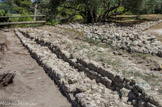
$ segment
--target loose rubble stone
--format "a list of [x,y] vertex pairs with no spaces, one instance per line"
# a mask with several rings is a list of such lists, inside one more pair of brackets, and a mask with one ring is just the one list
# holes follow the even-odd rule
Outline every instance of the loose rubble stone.
[[[102,98],[103,94],[108,94],[106,95],[110,97],[110,99],[113,99],[113,103],[110,105],[115,107],[119,102],[122,102],[117,98],[119,98],[118,94],[115,95],[115,93],[106,93],[101,90],[110,90],[106,92],[111,92],[110,89],[107,88],[103,85],[96,83],[96,81],[95,80],[91,80],[82,72],[80,73],[66,62],[65,62],[61,59],[60,59],[46,47],[40,45],[35,42],[35,41],[28,38],[27,38],[17,31],[16,30],[16,35],[18,36],[25,47],[27,47],[27,48],[31,54],[47,71],[46,71],[52,79],[53,78],[59,85],[59,86],[65,94],[70,101],[77,107],[106,107],[104,106],[110,102],[110,101],[103,97]],[[125,104],[125,107],[129,107],[129,105]]]
[[[144,23],[136,25],[130,27],[126,26],[127,27],[120,25],[122,26],[118,26],[118,25],[113,23],[111,24],[96,24],[92,25],[84,24],[85,25],[79,24],[75,24],[61,25],[57,25],[58,27],[75,29],[86,32],[87,34],[87,38],[90,38],[94,40],[99,40],[104,43],[106,43],[114,47],[118,47],[119,48],[124,49],[130,52],[138,52],[146,54],[148,53],[151,54],[155,54],[159,56],[160,57],[162,57],[162,43],[156,39],[157,38],[153,35],[145,32],[143,31],[146,30],[150,27],[162,22],[162,20],[158,20],[160,21],[148,22],[150,23]],[[122,53],[113,52],[115,53],[113,54],[117,54],[121,55]]]
[[[77,97],[80,98],[77,103],[81,103],[81,105],[83,105],[87,107],[96,105],[97,106],[101,105],[105,105],[108,103],[112,106],[116,106],[120,102],[118,93],[110,93],[109,97],[110,96],[112,95],[114,99],[113,103],[109,103],[112,101],[108,100],[107,102],[107,95],[105,95],[103,89],[108,89],[109,91],[113,87],[112,83],[115,84],[115,88],[119,91],[123,88],[126,88],[131,91],[132,87],[137,84],[136,83],[135,81],[126,81],[126,79],[119,76],[113,73],[102,68],[100,68],[100,64],[98,64],[93,61],[86,62],[84,59],[84,55],[85,51],[90,51],[86,48],[84,52],[83,49],[81,55],[83,59],[79,61],[75,62],[71,60],[69,51],[66,50],[67,46],[63,45],[68,43],[71,41],[66,41],[67,38],[64,39],[57,35],[57,38],[52,38],[52,36],[42,35],[38,35],[43,31],[36,31],[40,33],[31,34],[25,33],[29,30],[27,29],[19,29],[25,36],[24,38],[20,37],[22,41],[22,39],[26,40],[26,37],[31,39],[31,40],[23,42],[29,49],[33,49],[34,50],[29,50],[33,53],[37,54],[38,58],[36,59],[41,59],[41,62],[48,68],[53,69],[53,65],[57,63],[58,69],[53,70],[57,75],[58,78],[64,78],[62,83],[67,84],[62,86],[64,86],[64,90],[67,94],[69,93],[73,93],[73,92],[77,95],[76,91],[78,94],[82,93],[86,94],[85,95],[85,99],[83,98]],[[135,90],[131,95],[129,92],[128,98],[137,99],[138,99],[135,94],[136,94],[140,95],[140,91]],[[39,44],[43,45],[49,48],[44,48],[44,50],[40,51],[41,47],[33,46],[35,44]],[[81,72],[80,73],[72,68],[69,68],[70,65],[80,68]],[[102,78],[97,81],[103,83],[105,86],[99,85],[99,83],[96,83],[97,78]],[[108,88],[106,88],[104,83],[104,82],[108,81]],[[126,106],[130,106],[125,101],[124,102],[121,102]],[[56,58],[60,63],[57,62],[51,63]],[[57,57],[61,59],[66,62],[64,62],[60,61]],[[53,58],[49,58],[54,55],[56,54],[57,55]],[[87,79],[87,77],[92,77],[90,78],[95,80],[93,80]],[[74,60],[78,55],[77,56],[73,55]],[[132,103],[136,103],[136,101],[132,100]],[[153,103],[153,105],[158,105],[158,103]],[[35,48],[38,48],[36,52],[35,53]],[[83,47],[87,47],[87,45],[83,45]],[[53,50],[53,54],[50,50],[49,49]],[[103,52],[103,49],[98,50]],[[114,34],[118,36],[121,34]],[[104,76],[103,82],[101,81]],[[20,35],[17,31],[17,35]],[[62,73],[58,72],[61,71]],[[32,42],[30,41],[33,40]],[[64,63],[67,62],[69,63]],[[95,93],[97,94],[92,94]],[[112,98],[111,96],[110,99]],[[154,100],[149,100],[152,101]],[[94,103],[89,103],[92,102]]]

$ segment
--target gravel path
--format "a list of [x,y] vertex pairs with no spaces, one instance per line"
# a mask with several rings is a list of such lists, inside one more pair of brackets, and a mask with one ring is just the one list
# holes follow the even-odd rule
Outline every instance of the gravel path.
[[0,107],[4,106],[3,102],[4,103],[9,105],[6,106],[8,107],[12,107],[14,106],[13,105],[8,103],[12,103],[17,105],[15,107],[71,107],[71,105],[67,100],[60,92],[58,88],[53,82],[45,73],[44,71],[30,55],[27,50],[23,47],[19,40],[15,35],[13,31],[9,31],[11,32],[3,32],[6,36],[8,49],[0,60],[0,73],[7,71],[15,71],[16,75],[14,79],[14,83],[4,88],[0,89]]

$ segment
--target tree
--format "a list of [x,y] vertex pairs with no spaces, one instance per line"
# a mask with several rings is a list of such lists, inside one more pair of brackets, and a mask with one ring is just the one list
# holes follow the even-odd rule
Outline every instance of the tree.
[[[35,0],[34,11],[34,15],[37,15],[38,4],[38,0]],[[36,21],[36,17],[34,17],[34,21]]]
[[0,16],[5,16],[5,10],[1,9],[0,10]]
[[10,5],[13,9],[15,11],[20,14],[22,14],[24,12],[30,12],[31,10],[32,3],[31,0],[4,0],[4,2]]
[[[5,10],[1,9],[0,10],[0,16],[5,16],[6,14]],[[4,18],[0,18],[0,22],[5,22],[9,19]]]
[[82,16],[86,24],[87,23],[103,22],[107,21],[113,17],[117,15],[120,15],[130,10],[131,11],[135,14],[149,13],[153,11],[159,0],[50,0],[49,3],[46,4],[46,8],[48,8],[48,12],[47,12],[49,16],[57,16],[57,14],[59,14],[63,16],[69,16],[68,20],[69,19],[78,14]]
[[12,11],[12,8],[7,4],[2,2],[1,4],[0,2],[0,9],[2,9],[6,11],[4,12],[11,11]]
[[155,5],[154,13],[160,14],[161,12],[162,14],[162,0],[158,0],[157,3],[156,7]]

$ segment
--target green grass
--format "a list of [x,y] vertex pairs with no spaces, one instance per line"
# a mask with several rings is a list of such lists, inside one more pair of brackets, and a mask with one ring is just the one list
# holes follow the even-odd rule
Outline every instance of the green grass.
[[119,66],[121,64],[121,60],[117,59],[112,60],[114,59],[109,59],[102,57],[101,57],[100,61],[101,61],[109,65],[112,65],[114,68]]
[[123,75],[129,74],[133,74],[133,71],[129,70],[122,70],[121,73],[122,71]]
[[84,18],[80,15],[75,15],[74,20],[74,21],[77,20],[82,20]]
[[105,57],[107,54],[106,53],[99,50],[97,50],[97,55],[100,57]]
[[104,36],[105,35],[98,35],[100,41],[101,40],[102,40]]
[[145,75],[144,73],[144,75],[139,72],[135,72],[134,75],[136,77],[140,77],[146,81],[150,84],[155,86],[159,85],[158,81],[160,80],[158,80],[159,78],[159,77],[152,74]]
[[105,47],[109,48],[110,47],[112,46],[112,41],[108,41],[105,45]]
[[89,60],[90,60],[97,55],[95,52],[92,52],[88,51],[87,56]]
[[87,38],[87,42],[95,45],[99,45],[100,41],[101,40],[96,40],[92,38]]
[[86,49],[90,48],[86,45],[81,43],[78,43],[77,46],[78,46],[77,51],[81,50],[86,48]]
[[146,59],[147,57],[151,57],[151,54],[146,54],[140,53],[136,53],[135,56],[142,57],[140,58]]

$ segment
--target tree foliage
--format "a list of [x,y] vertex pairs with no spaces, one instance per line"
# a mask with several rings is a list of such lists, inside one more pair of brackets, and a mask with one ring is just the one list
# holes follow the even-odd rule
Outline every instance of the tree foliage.
[[20,14],[22,14],[22,13],[31,11],[31,8],[32,4],[31,0],[4,0],[4,2],[8,4],[9,6],[10,4],[10,8],[11,6],[13,10]]
[[8,4],[4,3],[0,3],[0,9],[2,9],[6,11],[4,12],[11,11],[12,11],[12,9]]
[[5,10],[1,9],[0,10],[0,16],[4,16],[5,14]]
[[155,5],[154,13],[161,14],[162,14],[162,0],[158,0],[157,3],[157,5]]
[[48,16],[54,17],[59,16],[57,15],[67,17],[68,20],[72,19],[77,15],[81,15],[86,23],[102,22],[106,21],[115,16],[118,15],[122,14],[128,11],[132,11],[132,13],[137,14],[148,13],[153,12],[154,9],[157,5],[160,0],[47,0],[47,2],[43,4],[42,2],[42,6],[44,11],[45,9]]

